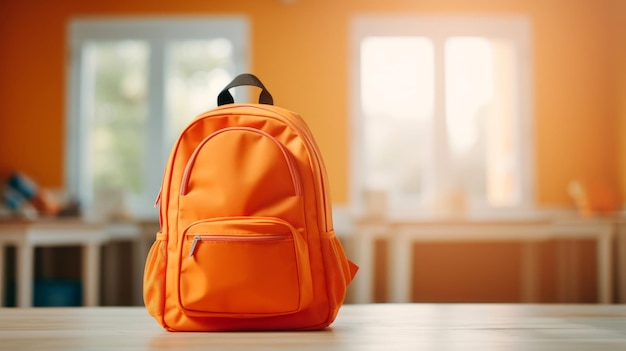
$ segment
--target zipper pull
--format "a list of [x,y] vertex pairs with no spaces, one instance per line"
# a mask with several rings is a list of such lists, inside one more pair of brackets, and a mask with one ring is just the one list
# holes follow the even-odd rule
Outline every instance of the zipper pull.
[[198,236],[194,236],[191,248],[190,248],[187,259],[191,259],[194,254],[196,248],[198,243],[201,239],[201,237],[197,235]]
[[154,205],[153,207],[155,208],[159,205],[161,198],[161,194],[162,190],[160,189],[155,200]]

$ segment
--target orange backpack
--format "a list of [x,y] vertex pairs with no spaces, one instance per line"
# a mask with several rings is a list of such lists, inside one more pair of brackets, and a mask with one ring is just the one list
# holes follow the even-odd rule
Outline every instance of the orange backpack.
[[[144,275],[144,301],[148,311],[165,329],[172,331],[198,331],[320,329],[329,326],[333,322],[345,296],[346,289],[356,273],[357,267],[347,259],[342,247],[333,230],[328,180],[320,152],[308,127],[299,115],[273,105],[272,96],[258,79],[250,74],[242,74],[234,79],[218,96],[218,107],[200,115],[181,133],[170,154],[159,196],[161,229],[148,255]],[[243,84],[261,88],[259,104],[235,104],[229,89]]]

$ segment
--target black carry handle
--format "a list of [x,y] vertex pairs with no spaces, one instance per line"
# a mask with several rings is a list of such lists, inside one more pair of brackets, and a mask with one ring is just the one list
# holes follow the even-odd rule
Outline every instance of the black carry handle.
[[229,90],[230,88],[246,85],[258,87],[262,89],[259,98],[259,103],[264,104],[273,105],[273,98],[269,92],[258,78],[252,74],[245,73],[237,76],[219,93],[217,102],[219,106],[234,103],[234,99]]

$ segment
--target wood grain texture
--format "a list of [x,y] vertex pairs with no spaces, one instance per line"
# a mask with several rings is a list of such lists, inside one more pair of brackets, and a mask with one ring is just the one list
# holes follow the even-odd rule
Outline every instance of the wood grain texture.
[[364,304],[362,305],[344,305],[335,323],[326,330],[310,332],[237,332],[215,333],[170,333],[161,329],[142,307],[35,308],[26,309],[12,308],[0,309],[0,350],[246,350],[386,350],[626,350],[626,305],[552,305],[502,304]]

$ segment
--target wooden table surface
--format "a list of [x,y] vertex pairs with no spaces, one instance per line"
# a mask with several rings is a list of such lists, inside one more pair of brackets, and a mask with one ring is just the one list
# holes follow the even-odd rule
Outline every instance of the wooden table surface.
[[311,332],[238,332],[216,333],[171,333],[165,331],[140,307],[27,308],[0,308],[0,350],[116,350],[298,350],[385,350],[506,350],[626,350],[626,305],[557,305],[497,304],[364,304],[360,305],[344,305],[335,323],[327,330]]

